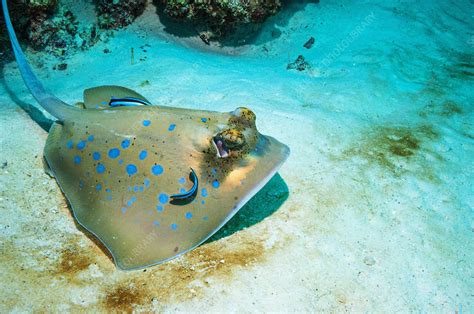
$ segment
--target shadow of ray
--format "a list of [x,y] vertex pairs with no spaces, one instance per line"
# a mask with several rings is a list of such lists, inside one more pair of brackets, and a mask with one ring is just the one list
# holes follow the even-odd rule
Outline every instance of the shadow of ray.
[[216,233],[203,244],[212,242],[231,235],[234,233],[256,224],[260,222],[277,211],[286,200],[288,198],[289,192],[288,186],[278,173],[244,206],[242,207],[234,217]]
[[0,82],[4,87],[6,92],[12,101],[27,113],[33,121],[34,121],[43,129],[48,133],[54,121],[45,116],[41,110],[34,106],[19,99],[15,94],[10,88],[5,80],[4,67],[4,63],[0,63],[0,71],[1,75],[0,78]]

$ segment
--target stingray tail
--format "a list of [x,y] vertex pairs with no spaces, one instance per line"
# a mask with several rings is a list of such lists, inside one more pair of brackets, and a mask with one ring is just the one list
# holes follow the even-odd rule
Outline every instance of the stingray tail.
[[2,6],[6,25],[15,57],[22,77],[31,94],[46,111],[58,119],[62,121],[70,117],[73,112],[77,111],[77,109],[67,104],[45,90],[43,86],[31,69],[19,44],[11,22],[6,0],[2,0]]

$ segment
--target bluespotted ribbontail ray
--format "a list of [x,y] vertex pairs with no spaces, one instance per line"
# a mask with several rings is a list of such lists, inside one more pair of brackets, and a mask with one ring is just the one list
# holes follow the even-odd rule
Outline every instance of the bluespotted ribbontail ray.
[[13,49],[21,74],[30,91],[44,109],[57,118],[50,131],[44,151],[45,161],[67,199],[78,222],[97,237],[110,251],[117,266],[123,269],[136,269],[164,262],[196,247],[216,232],[254,195],[268,182],[289,155],[289,148],[271,137],[260,134],[256,129],[254,113],[246,108],[238,108],[230,113],[152,106],[148,100],[134,91],[119,86],[104,86],[84,90],[84,102],[76,106],[69,106],[45,90],[30,68],[18,43],[8,14],[6,0],[2,0],[5,18]]

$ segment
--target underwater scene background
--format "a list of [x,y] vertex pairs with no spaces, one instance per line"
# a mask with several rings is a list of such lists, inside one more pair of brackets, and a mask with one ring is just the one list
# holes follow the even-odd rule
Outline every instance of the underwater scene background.
[[0,312],[49,311],[127,311],[146,312],[207,311],[447,312],[468,313],[473,310],[474,266],[474,195],[473,69],[474,29],[472,1],[260,1],[254,6],[238,1],[218,1],[208,6],[179,1],[60,1],[11,1],[13,22],[35,73],[49,90],[71,105],[82,100],[84,89],[102,85],[122,85],[138,91],[156,105],[227,112],[243,105],[255,111],[259,132],[273,136],[290,147],[292,153],[280,170],[221,230],[199,247],[167,263],[136,271],[117,270],[106,248],[74,220],[71,210],[56,181],[45,173],[42,155],[52,118],[40,108],[25,87],[12,57],[2,19],[0,32],[2,77],[0,88]]

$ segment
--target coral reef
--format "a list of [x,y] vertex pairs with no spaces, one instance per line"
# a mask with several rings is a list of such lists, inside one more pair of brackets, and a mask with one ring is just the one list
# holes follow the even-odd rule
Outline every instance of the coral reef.
[[[30,0],[23,2],[25,3],[24,14],[26,12],[27,22],[24,26],[22,22],[18,22],[13,15],[13,23],[15,26],[16,32],[24,32],[24,34],[31,46],[36,49],[41,49],[46,47],[54,35],[60,36],[59,31],[60,27],[65,25],[59,25],[59,21],[51,22],[50,17],[58,10],[58,0]],[[68,24],[68,22],[72,22],[70,18],[62,24]]]
[[[16,28],[18,28],[17,33],[17,37],[21,40],[25,37],[26,33],[26,28],[28,24],[28,17],[25,13],[27,10],[27,5],[22,1],[17,0],[8,2],[10,15]],[[10,48],[9,40],[3,16],[3,10],[0,5],[0,60],[9,60],[12,56],[12,52]]]
[[43,12],[45,13],[50,12],[50,13],[54,11],[57,7],[59,2],[58,0],[27,0],[26,3],[27,6],[30,11],[38,13]]
[[95,25],[84,26],[80,26],[72,12],[60,6],[57,12],[51,18],[37,19],[31,20],[27,36],[29,44],[36,50],[44,50],[57,56],[65,56],[70,50],[81,49],[85,49],[95,44],[100,39],[99,34]]
[[126,26],[132,23],[135,19],[137,17],[143,13],[146,7],[147,1],[145,0],[96,0],[96,9],[98,13],[99,19],[99,27],[106,29],[112,29],[121,28]]
[[213,1],[207,0],[194,1],[190,0],[162,0],[164,7],[163,12],[167,15],[177,20],[182,20],[192,22],[200,33],[201,39],[207,43],[212,39],[218,39],[223,37],[229,33],[235,31],[239,26],[252,23],[262,23],[268,17],[275,14],[281,8],[281,2],[278,0],[254,0],[250,1],[244,0],[217,0]]
[[[20,41],[27,42],[32,49],[44,51],[52,55],[63,57],[78,49],[86,49],[110,34],[109,30],[121,28],[131,24],[146,8],[147,0],[93,0],[97,16],[98,25],[81,25],[75,15],[70,3],[57,0],[10,0],[9,5],[13,23]],[[252,27],[262,22],[268,17],[276,13],[281,7],[281,0],[155,0],[155,4],[159,5],[164,14],[181,23],[186,22],[193,25],[198,32],[201,39],[208,44],[213,40],[221,39],[227,35],[237,30],[244,31],[246,26]],[[5,32],[0,32],[0,55],[5,55],[9,49],[8,38]],[[4,27],[3,19],[0,17],[0,28]]]
[[[19,39],[27,42],[29,46],[36,50],[42,50],[50,54],[57,56],[66,56],[70,51],[74,51],[77,48],[84,49],[93,45],[99,40],[99,36],[96,26],[92,25],[81,27],[72,12],[60,4],[58,0],[36,0],[20,1],[9,1],[9,6],[12,19],[17,35]],[[2,46],[0,52],[6,55],[9,50],[8,38],[5,31],[0,39]],[[4,27],[3,12],[0,22],[0,27]]]

